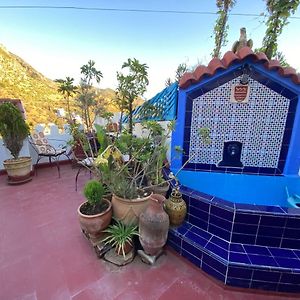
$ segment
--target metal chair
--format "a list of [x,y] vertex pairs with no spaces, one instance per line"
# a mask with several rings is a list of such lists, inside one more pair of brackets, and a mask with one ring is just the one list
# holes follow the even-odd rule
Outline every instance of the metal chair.
[[71,160],[68,153],[67,155],[67,146],[66,141],[60,140],[50,139],[53,141],[63,142],[65,144],[63,145],[59,145],[59,147],[56,147],[50,144],[48,139],[45,136],[43,132],[39,132],[35,131],[29,138],[29,142],[32,146],[33,148],[36,152],[38,156],[36,163],[35,172],[37,176],[37,167],[40,160],[44,157],[48,157],[50,165],[52,165],[52,158],[55,162],[58,170],[59,179],[60,177],[60,171],[59,160],[61,155],[67,156],[68,160]]
[[94,158],[92,157],[88,157],[86,158],[77,162],[79,166],[76,174],[75,181],[75,191],[77,191],[77,185],[79,173],[81,172],[82,168],[88,168],[89,170],[90,175],[90,179],[91,179],[91,175],[92,173],[90,169],[93,165],[94,161]]

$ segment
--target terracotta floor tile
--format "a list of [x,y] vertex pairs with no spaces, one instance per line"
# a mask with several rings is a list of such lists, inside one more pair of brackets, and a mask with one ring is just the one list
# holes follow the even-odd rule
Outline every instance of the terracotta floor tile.
[[0,300],[66,300],[70,299],[79,300],[110,300],[114,299],[131,300],[149,300],[153,299],[174,300],[210,299],[217,300],[272,300],[295,299],[295,297],[272,294],[255,294],[251,292],[224,289],[183,258],[169,250],[159,258],[154,266],[145,265],[138,257],[129,265],[119,268],[107,262],[97,259],[93,249],[86,239],[82,236],[77,218],[77,208],[84,199],[82,192],[83,185],[89,178],[89,174],[82,172],[78,181],[78,192],[75,191],[75,176],[77,170],[67,165],[61,167],[61,178],[58,178],[56,168],[40,169],[37,176],[29,183],[18,186],[7,186],[5,176],[0,176]]

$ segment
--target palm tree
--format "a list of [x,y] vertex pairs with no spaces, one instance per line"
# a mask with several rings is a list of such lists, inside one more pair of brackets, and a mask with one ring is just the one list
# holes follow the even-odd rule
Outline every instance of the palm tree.
[[65,78],[67,79],[58,79],[54,81],[59,84],[58,91],[60,93],[61,93],[66,101],[67,105],[68,119],[72,124],[72,121],[70,105],[70,98],[77,92],[77,88],[74,84],[74,78],[68,77]]

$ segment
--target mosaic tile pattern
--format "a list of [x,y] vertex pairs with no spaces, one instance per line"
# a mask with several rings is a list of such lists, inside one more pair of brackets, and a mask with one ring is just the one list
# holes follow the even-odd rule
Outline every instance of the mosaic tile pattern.
[[[248,104],[234,103],[230,102],[231,85],[239,82],[240,76],[194,99],[193,100],[190,135],[189,156],[193,157],[189,163],[216,164],[222,160],[224,141],[239,141],[243,143],[242,154],[241,160],[244,166],[274,168],[278,165],[287,117],[289,109],[290,100],[274,91],[252,78],[249,81],[251,89]],[[200,139],[198,130],[203,127],[210,127],[210,135],[212,142],[210,145],[203,145]]]

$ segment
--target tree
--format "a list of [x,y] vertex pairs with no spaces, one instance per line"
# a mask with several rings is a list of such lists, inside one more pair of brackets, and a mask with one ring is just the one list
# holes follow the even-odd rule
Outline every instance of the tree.
[[288,0],[266,0],[268,18],[266,22],[267,28],[263,39],[262,46],[260,50],[265,53],[268,58],[271,59],[275,56],[278,51],[278,36],[282,33],[283,29],[288,23],[288,19],[290,15],[295,13],[299,5],[300,0],[296,0],[292,1]]
[[[175,72],[175,82],[179,82],[184,73],[188,71],[188,67],[186,63],[180,63],[177,68]],[[165,85],[168,86],[172,85],[174,83],[171,78],[167,78],[166,82],[165,80]]]
[[221,47],[226,46],[227,42],[227,37],[229,26],[227,23],[228,19],[228,15],[231,10],[234,6],[236,2],[235,0],[217,0],[216,3],[218,10],[217,14],[219,15],[219,16],[214,27],[215,47],[212,53],[212,57],[216,57],[219,58],[221,53]]
[[92,130],[93,121],[91,117],[92,111],[95,115],[99,110],[99,106],[98,108],[99,102],[95,100],[97,97],[96,92],[93,86],[94,81],[99,84],[101,79],[103,76],[101,71],[95,68],[95,61],[89,60],[87,64],[81,67],[81,73],[83,76],[80,83],[80,91],[79,95],[77,99],[82,112],[83,120],[87,130],[90,131]]
[[116,93],[116,101],[118,102],[118,106],[125,112],[128,113],[129,129],[129,134],[132,135],[133,131],[133,103],[138,97],[143,95],[149,82],[148,79],[148,71],[147,73],[148,66],[145,64],[141,64],[136,58],[130,59],[123,63],[122,68],[127,70],[127,75],[121,72],[117,72],[118,87]]
[[77,87],[73,84],[74,82],[74,78],[68,77],[65,78],[67,79],[58,79],[54,81],[59,84],[58,88],[58,92],[61,93],[66,101],[67,105],[68,119],[70,124],[74,123],[71,115],[70,103],[70,99],[77,91]]

